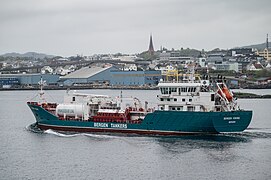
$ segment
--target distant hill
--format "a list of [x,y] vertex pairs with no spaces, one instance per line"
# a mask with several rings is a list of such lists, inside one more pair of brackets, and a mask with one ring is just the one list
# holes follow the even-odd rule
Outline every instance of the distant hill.
[[38,58],[40,59],[44,59],[45,57],[50,58],[56,57],[53,55],[48,55],[43,53],[29,52],[22,54],[14,52],[10,53],[8,53],[1,55],[0,56],[7,57],[30,57],[38,59]]
[[180,56],[194,57],[198,57],[201,53],[201,51],[195,49],[191,49],[187,48],[188,49],[184,49],[178,50]]
[[[252,48],[260,50],[264,50],[262,49],[266,48],[266,43],[260,43],[262,44],[257,44],[240,47],[243,48]],[[270,49],[271,46],[271,42],[268,43]]]

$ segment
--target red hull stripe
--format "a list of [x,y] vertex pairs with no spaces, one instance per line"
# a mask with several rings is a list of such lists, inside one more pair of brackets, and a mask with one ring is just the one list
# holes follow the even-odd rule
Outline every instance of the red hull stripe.
[[55,126],[40,124],[38,124],[38,127],[43,130],[47,130],[50,129],[60,131],[80,132],[102,132],[107,133],[105,132],[112,133],[118,133],[133,134],[152,135],[168,135],[172,136],[177,135],[189,135],[202,134],[198,132],[182,132],[164,131],[145,130],[121,129],[102,128],[91,128],[77,127],[59,126]]

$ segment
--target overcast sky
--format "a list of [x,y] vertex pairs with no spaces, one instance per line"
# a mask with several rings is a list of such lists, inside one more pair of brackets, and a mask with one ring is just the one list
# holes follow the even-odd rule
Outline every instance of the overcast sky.
[[138,53],[147,50],[148,46],[150,33],[152,33],[155,50],[161,46],[178,49],[182,47],[210,50],[217,47],[222,48],[230,48],[239,46],[265,42],[267,32],[271,35],[271,0],[0,0],[0,54],[11,52],[15,52],[24,53],[30,51],[40,52],[49,54],[67,56],[79,54],[88,55],[99,53]]

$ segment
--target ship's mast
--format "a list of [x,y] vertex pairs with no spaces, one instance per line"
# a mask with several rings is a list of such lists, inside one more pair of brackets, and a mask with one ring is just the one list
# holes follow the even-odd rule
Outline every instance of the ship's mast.
[[194,64],[190,64],[192,65],[188,66],[189,80],[188,78],[189,82],[194,83],[195,71]]
[[121,108],[122,107],[123,97],[122,91],[120,92],[120,96],[119,107]]
[[40,93],[39,91],[40,101],[44,101],[43,102],[45,101],[44,95],[43,97],[44,93],[43,88],[46,84],[46,80],[45,82],[42,77],[41,77],[40,81],[38,83],[40,87]]
[[193,84],[194,83],[194,79],[195,73],[194,64],[191,68],[190,76],[190,80]]

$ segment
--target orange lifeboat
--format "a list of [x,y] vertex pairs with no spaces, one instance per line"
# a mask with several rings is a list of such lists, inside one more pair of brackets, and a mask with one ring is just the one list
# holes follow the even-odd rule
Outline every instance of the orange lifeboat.
[[221,90],[218,91],[218,93],[222,96],[223,93],[224,95],[229,102],[231,102],[233,99],[233,97],[230,92],[227,88],[227,87],[224,86]]

